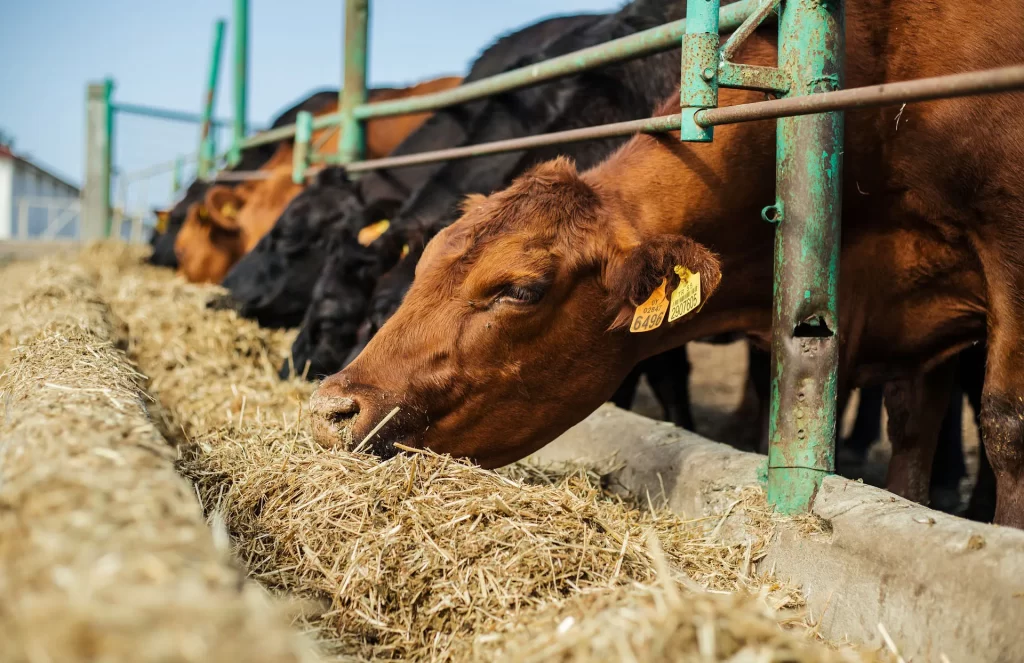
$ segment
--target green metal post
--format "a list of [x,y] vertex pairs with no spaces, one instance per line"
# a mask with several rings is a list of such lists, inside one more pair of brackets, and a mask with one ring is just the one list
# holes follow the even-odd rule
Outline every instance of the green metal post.
[[717,107],[718,103],[719,23],[720,0],[687,0],[686,31],[683,38],[680,97],[682,118],[680,138],[685,141],[710,142],[713,138],[713,128],[698,126],[692,116],[701,109]]
[[172,195],[176,194],[181,189],[184,163],[183,157],[177,157],[175,160],[172,173],[172,181],[171,185],[172,191]]
[[340,125],[339,158],[342,164],[360,160],[365,156],[365,137],[362,122],[355,118],[354,109],[367,101],[366,80],[368,57],[368,46],[369,0],[345,0],[345,21],[344,68],[343,85],[339,98]]
[[310,145],[312,134],[313,115],[306,111],[300,111],[296,118],[296,134],[293,153],[293,183],[298,184],[303,184],[305,180],[305,172],[309,165]]
[[228,157],[228,163],[233,167],[241,161],[241,141],[245,138],[247,111],[248,47],[249,7],[248,0],[235,0],[233,21],[234,25],[234,66],[233,70],[234,106],[234,111],[232,141]]
[[214,25],[214,30],[208,81],[204,97],[198,159],[198,177],[207,177],[213,166],[214,155],[216,151],[214,134],[211,130],[212,117],[214,110],[219,73],[223,35],[225,27],[224,19],[218,19]]
[[[833,472],[837,414],[838,301],[843,128],[842,111],[779,119],[777,127],[777,203],[764,211],[765,218],[779,224],[776,231],[772,352],[772,382],[768,487],[768,499],[782,513],[795,513],[808,510],[824,476]],[[791,80],[790,97],[841,89],[844,59],[844,0],[783,0],[779,22],[779,67]]]
[[111,101],[114,87],[112,79],[106,79],[100,83],[89,84],[87,88],[86,111],[86,150],[85,179],[82,191],[82,221],[79,234],[82,240],[91,240],[109,236],[112,227],[111,210],[111,184],[114,122],[114,107]]

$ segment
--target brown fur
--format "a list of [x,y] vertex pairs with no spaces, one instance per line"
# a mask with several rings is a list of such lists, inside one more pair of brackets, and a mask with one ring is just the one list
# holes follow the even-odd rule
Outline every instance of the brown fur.
[[[743,331],[768,339],[772,313],[773,228],[758,213],[775,199],[775,122],[716,127],[713,144],[681,144],[676,136],[637,136],[600,166],[580,175],[562,161],[539,167],[504,191],[472,204],[463,217],[429,243],[402,306],[350,367],[325,381],[314,398],[314,417],[352,418],[331,408],[339,398],[356,402],[354,439],[360,438],[394,405],[417,414],[378,433],[377,451],[396,441],[472,458],[489,467],[511,462],[539,448],[598,406],[638,361],[702,336]],[[926,498],[927,475],[937,427],[930,424],[948,396],[948,361],[969,344],[987,338],[990,353],[982,416],[986,442],[998,480],[997,522],[1024,527],[1024,320],[1024,117],[1019,94],[936,101],[904,108],[895,107],[846,113],[839,335],[841,402],[853,386],[886,382],[894,443],[889,488],[914,499]],[[1024,0],[942,1],[863,0],[847,4],[847,88],[1000,66],[1024,61],[1024,35],[1003,28],[1024,23]],[[648,296],[677,260],[702,273],[704,309],[648,333],[632,334],[620,328],[622,316]],[[774,33],[768,28],[750,37],[736,61],[775,65]],[[528,305],[501,298],[516,282],[546,289],[542,299]],[[722,90],[721,106],[759,100],[760,94]],[[320,440],[330,444],[330,431],[317,423]],[[678,112],[677,97],[658,112]]]
[[[260,169],[272,173],[267,179],[246,182],[233,186],[216,185],[208,190],[205,200],[205,208],[211,221],[223,232],[213,232],[198,225],[185,232],[185,225],[174,244],[179,263],[179,273],[192,282],[219,283],[231,268],[245,253],[249,252],[272,227],[289,203],[303,188],[292,181],[293,142],[282,143],[271,158]],[[381,118],[367,121],[366,136],[366,151],[368,159],[386,156],[429,117],[429,112],[411,115]],[[372,91],[369,96],[370,101],[384,101],[420,95],[452,88],[462,81],[457,77],[442,77],[401,89],[388,89]],[[310,145],[322,144],[320,153],[332,153],[338,150],[339,132],[333,129],[314,131]],[[317,116],[333,113],[338,109],[335,104],[326,106],[318,112]],[[237,214],[227,215],[223,213],[226,203],[233,206]],[[184,223],[198,224],[199,219],[190,215]]]

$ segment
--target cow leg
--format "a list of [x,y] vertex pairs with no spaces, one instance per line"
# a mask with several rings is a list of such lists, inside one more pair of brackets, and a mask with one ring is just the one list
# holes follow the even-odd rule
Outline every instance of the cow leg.
[[647,359],[633,368],[623,381],[609,400],[616,406],[627,411],[631,409],[642,372]]
[[925,503],[929,496],[930,479],[941,420],[935,413],[946,411],[956,362],[950,361],[924,374],[887,383],[884,396],[886,408],[889,416],[888,429],[892,450],[887,479],[887,490],[911,500]]
[[951,390],[951,397],[940,428],[935,456],[933,464],[930,491],[930,507],[948,513],[954,513],[960,507],[960,483],[966,475],[966,466],[964,458],[962,438],[962,426],[963,392],[955,385]]
[[1024,353],[1019,346],[1020,331],[1015,324],[1004,325],[990,318],[986,373],[981,402],[981,422],[983,443],[996,480],[996,504],[994,522],[1001,525],[1024,528],[1024,382]]
[[[985,375],[987,347],[985,343],[979,343],[961,353],[958,374],[958,381],[974,413],[975,423],[980,433],[981,427],[981,404]],[[982,441],[978,449],[978,463],[976,481],[963,517],[980,522],[992,522],[995,516],[996,486],[995,478]]]
[[[854,426],[850,436],[842,440],[837,451],[837,471],[849,478],[855,479],[863,476],[869,450],[873,443],[881,438],[881,418],[884,390],[884,384],[860,388],[860,396]],[[841,418],[846,408],[837,408],[837,416]]]
[[665,419],[681,427],[691,431],[695,429],[691,406],[689,384],[691,366],[685,345],[667,351],[645,362],[644,371],[655,395],[665,412]]

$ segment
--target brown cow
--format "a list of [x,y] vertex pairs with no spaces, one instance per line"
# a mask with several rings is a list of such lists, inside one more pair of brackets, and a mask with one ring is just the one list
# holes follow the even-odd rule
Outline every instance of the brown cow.
[[[204,215],[190,214],[185,221],[194,225],[190,232],[181,232],[175,243],[180,273],[191,282],[219,283],[234,264],[270,230],[288,204],[303,188],[292,181],[293,143],[284,143],[260,169],[269,173],[266,179],[245,182],[235,186],[216,185],[208,189],[203,206]],[[387,117],[367,122],[366,151],[368,158],[384,157],[429,117],[428,112],[414,115]],[[456,87],[462,80],[457,77],[444,77],[417,84],[408,88],[372,90],[369,95],[370,102],[384,101],[426,94]],[[323,153],[332,153],[338,150],[338,131],[321,129],[313,134],[311,143]],[[333,113],[338,109],[336,104],[324,107],[317,115]]]
[[[326,380],[311,401],[314,430],[321,443],[359,442],[396,407],[398,413],[368,441],[370,450],[387,457],[397,442],[473,458],[489,468],[511,462],[541,447],[603,402],[637,361],[697,338],[728,332],[770,333],[773,230],[759,218],[759,209],[774,200],[775,122],[758,122],[718,128],[711,144],[681,144],[676,136],[637,136],[600,166],[580,175],[562,159],[540,166],[500,193],[469,201],[464,217],[431,240],[418,266],[415,282],[399,309],[351,366]],[[840,335],[840,399],[853,387],[890,381],[886,396],[893,450],[888,487],[913,499],[925,499],[936,432],[948,395],[953,355],[985,337],[990,350],[981,411],[984,439],[998,482],[996,522],[1024,526],[1024,291],[1024,115],[1019,94],[938,101],[908,108],[847,112],[839,321],[825,321]],[[863,1],[847,4],[847,88],[986,68],[1024,61],[1024,34],[1003,28],[1024,23],[1024,1]],[[666,278],[670,289],[677,285],[676,265],[700,274],[700,308],[646,333],[629,333],[633,313]],[[769,66],[775,63],[774,33],[758,30],[737,60]],[[722,106],[752,101],[757,94],[723,90]],[[675,101],[658,112],[679,112]]]

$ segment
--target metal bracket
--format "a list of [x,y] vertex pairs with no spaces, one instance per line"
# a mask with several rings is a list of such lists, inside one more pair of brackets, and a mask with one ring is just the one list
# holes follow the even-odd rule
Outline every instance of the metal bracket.
[[718,77],[718,83],[720,87],[769,92],[785,95],[790,91],[791,85],[788,77],[779,68],[721,62],[719,66]]

